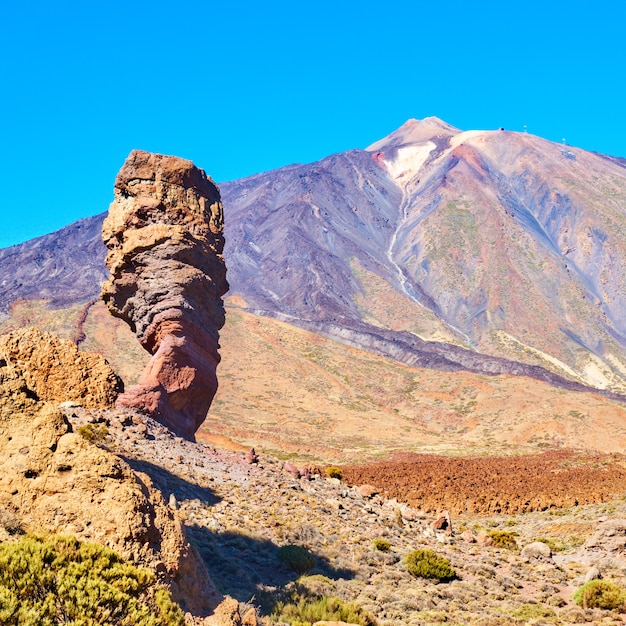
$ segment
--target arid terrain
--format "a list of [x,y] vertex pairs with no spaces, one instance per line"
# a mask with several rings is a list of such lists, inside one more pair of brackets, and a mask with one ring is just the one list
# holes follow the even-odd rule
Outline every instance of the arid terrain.
[[[582,609],[572,601],[572,594],[595,565],[606,579],[625,584],[626,501],[608,494],[625,491],[624,459],[617,456],[598,458],[600,469],[587,458],[578,467],[569,454],[548,454],[546,458],[518,457],[514,468],[519,475],[534,477],[540,469],[558,471],[565,487],[576,482],[582,494],[576,507],[565,494],[560,501],[548,483],[530,480],[529,493],[544,498],[545,510],[523,513],[452,514],[452,534],[432,528],[442,511],[432,497],[387,498],[373,489],[358,489],[362,482],[353,469],[345,468],[347,482],[314,475],[312,480],[297,479],[285,471],[283,462],[262,453],[257,464],[249,464],[244,453],[181,440],[151,420],[72,407],[64,410],[73,425],[105,419],[110,432],[100,444],[121,456],[134,469],[148,474],[167,502],[181,513],[188,536],[198,549],[217,588],[243,603],[259,607],[262,614],[271,612],[277,599],[296,589],[311,601],[320,595],[332,595],[356,603],[375,617],[379,626],[450,623],[480,626],[533,623],[568,624],[622,624],[622,617],[610,611]],[[449,559],[459,579],[441,584],[409,576],[402,559],[415,548],[428,548]],[[301,578],[277,559],[278,547],[293,544],[305,546],[316,558],[316,566]],[[484,484],[485,464],[470,464],[458,484],[444,490],[470,500]],[[599,503],[592,488],[599,471],[616,475]],[[550,557],[522,549],[538,540],[549,546]],[[506,547],[491,544],[488,537],[500,532],[513,539]],[[390,542],[389,551],[377,550],[374,541],[384,539]],[[445,464],[440,463],[441,476],[455,483]],[[435,483],[430,493],[443,488]]]
[[[449,624],[623,624],[626,601],[626,344],[623,229],[626,170],[623,162],[517,133],[477,131],[462,132],[434,118],[409,122],[372,146],[220,185],[222,196],[203,172],[184,160],[134,151],[120,173],[105,230],[112,273],[103,293],[113,317],[99,295],[105,275],[100,215],[0,252],[0,541],[14,541],[27,532],[54,532],[97,541],[150,570],[182,606],[189,626],[305,625],[332,614],[327,605],[342,606],[344,621],[369,626]],[[625,588],[615,611],[578,606],[573,593],[587,581],[602,579]],[[416,549],[434,550],[455,571],[441,579],[412,575],[409,556]],[[326,612],[307,617],[305,609],[324,605]]]

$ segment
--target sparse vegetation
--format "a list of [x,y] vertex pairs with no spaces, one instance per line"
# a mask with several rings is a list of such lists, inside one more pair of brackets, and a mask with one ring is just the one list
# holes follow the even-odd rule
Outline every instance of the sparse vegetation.
[[283,599],[276,602],[270,617],[276,622],[285,623],[295,626],[309,626],[319,621],[337,621],[364,626],[376,626],[376,619],[355,602],[346,602],[337,597],[324,595],[320,596],[313,594],[303,585],[296,582]]
[[86,440],[97,444],[103,442],[109,434],[109,430],[105,423],[88,423],[78,428],[78,433]]
[[391,544],[388,540],[381,538],[377,538],[373,540],[374,548],[379,551],[384,552],[388,552],[391,548]]
[[343,473],[341,469],[333,466],[334,467],[328,467],[325,471],[326,475],[330,478],[335,478],[341,480],[343,477]]
[[519,534],[515,532],[499,530],[493,530],[488,532],[488,536],[492,539],[496,547],[514,550],[518,550],[519,547],[515,538]]
[[297,545],[288,545],[282,547],[277,550],[277,555],[278,559],[290,567],[295,572],[299,574],[304,574],[316,567],[316,559],[305,547]]
[[512,614],[513,617],[519,620],[523,620],[525,624],[528,623],[532,620],[539,620],[550,623],[558,621],[554,610],[542,604],[536,604],[526,603],[517,608]]
[[447,559],[428,549],[418,549],[413,551],[406,556],[404,561],[406,569],[409,573],[415,577],[436,580],[440,582],[448,582],[457,578],[456,573]]
[[586,583],[574,592],[573,598],[576,603],[584,608],[596,608],[610,610],[620,609],[623,612],[626,608],[626,591],[616,584],[609,581],[601,580],[593,580]]
[[549,546],[552,552],[561,552],[566,550],[567,548],[566,544],[560,539],[555,539],[543,537],[537,537],[535,541],[544,543]]
[[182,626],[185,620],[181,610],[173,601],[168,590],[157,585],[155,574],[125,562],[114,552],[103,546],[91,543],[82,543],[73,537],[54,536],[43,538],[27,535],[18,542],[0,544],[0,623],[8,626],[28,624],[50,625],[63,623],[84,626],[110,625],[161,626]]

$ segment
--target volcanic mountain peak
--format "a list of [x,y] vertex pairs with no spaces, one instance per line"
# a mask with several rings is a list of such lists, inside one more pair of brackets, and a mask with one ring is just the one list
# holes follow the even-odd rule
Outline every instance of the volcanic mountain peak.
[[371,152],[384,151],[388,151],[406,145],[423,143],[435,138],[450,137],[462,132],[460,130],[450,125],[435,117],[428,117],[421,120],[417,120],[412,118],[408,120],[394,132],[369,146],[366,150]]

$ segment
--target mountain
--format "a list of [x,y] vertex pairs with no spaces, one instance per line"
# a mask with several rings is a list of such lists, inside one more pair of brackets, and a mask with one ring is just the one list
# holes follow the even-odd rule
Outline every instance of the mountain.
[[410,363],[412,357],[398,346],[423,341],[450,342],[469,349],[474,356],[497,356],[546,368],[567,378],[598,387],[623,391],[626,372],[626,293],[625,284],[626,168],[622,162],[524,134],[502,131],[458,131],[434,117],[422,121],[410,120],[400,129],[368,148],[330,156],[314,164],[289,167],[221,186],[227,213],[227,255],[232,292],[242,298],[248,310],[277,317],[366,347],[391,341],[385,352]]
[[[461,131],[435,118],[412,120],[368,148],[332,155],[316,163],[291,166],[220,185],[225,209],[226,258],[231,289],[228,306],[281,320],[410,365],[443,370],[522,374],[575,389],[591,386],[621,394],[626,392],[626,242],[622,235],[626,222],[626,164],[621,160],[554,143],[526,134],[503,131]],[[48,236],[0,251],[0,301],[5,311],[15,298],[48,299],[58,308],[96,297],[103,274],[104,248],[99,240],[100,215]]]

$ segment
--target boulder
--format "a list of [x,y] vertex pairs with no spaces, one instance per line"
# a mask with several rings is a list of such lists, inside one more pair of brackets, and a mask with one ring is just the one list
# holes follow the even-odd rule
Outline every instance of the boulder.
[[366,499],[370,499],[377,495],[381,491],[377,488],[369,484],[363,484],[356,487],[357,492],[362,498]]
[[80,351],[74,343],[43,332],[36,328],[25,328],[0,336],[0,384],[3,388],[0,411],[20,410],[35,404],[39,400],[61,403],[70,401],[88,408],[104,408],[111,407],[122,388],[122,383],[102,356]]
[[453,534],[452,533],[452,528],[451,519],[448,511],[444,511],[440,517],[431,524],[432,528],[436,531],[444,532],[449,535]]
[[103,286],[101,295],[112,314],[127,322],[143,346],[152,356],[138,384],[130,388],[118,398],[116,406],[138,410],[149,415],[180,435],[191,440],[204,420],[217,389],[218,333],[225,320],[222,297],[228,289],[223,251],[223,210],[218,189],[206,174],[187,160],[140,151],[132,151],[116,178],[114,198],[103,226],[103,240],[109,250],[106,261],[111,276]]
[[170,586],[174,597],[186,609],[198,615],[208,615],[221,598],[211,581],[202,560],[186,539],[182,523],[176,512],[170,509],[148,475],[131,469],[124,460],[92,443],[71,428],[59,409],[48,403],[40,403],[28,410],[0,420],[0,507],[13,512],[26,532],[73,535],[84,541],[93,541],[107,546],[134,563],[152,570],[162,581]]
[[485,531],[480,531],[476,538],[477,543],[482,546],[493,546],[494,542],[493,538]]
[[521,551],[521,558],[526,561],[549,561],[552,557],[552,552],[550,547],[546,543],[537,541],[526,545]]
[[598,567],[592,566],[586,573],[584,579],[585,583],[589,582],[593,580],[597,580],[602,579],[602,574]]

